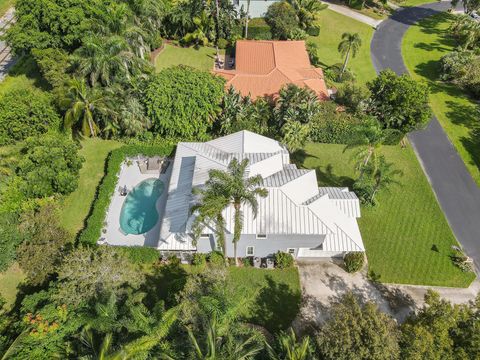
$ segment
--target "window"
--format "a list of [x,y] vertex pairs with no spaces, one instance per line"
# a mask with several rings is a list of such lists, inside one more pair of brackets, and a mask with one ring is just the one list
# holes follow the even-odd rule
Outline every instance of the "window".
[[258,239],[266,239],[267,237],[267,235],[265,234],[257,234],[256,237]]
[[295,248],[287,248],[287,253],[291,254],[293,257],[295,254]]
[[201,233],[200,238],[205,239],[209,239],[210,237],[210,235],[208,234],[202,234]]
[[254,246],[247,246],[246,249],[246,256],[254,256]]

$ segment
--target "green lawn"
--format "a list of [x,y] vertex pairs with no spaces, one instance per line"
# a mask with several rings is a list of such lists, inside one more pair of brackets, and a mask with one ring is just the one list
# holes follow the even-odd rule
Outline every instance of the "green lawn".
[[395,1],[399,6],[408,7],[418,6],[421,5],[431,3],[436,1],[430,0],[407,0],[405,1]]
[[477,104],[462,90],[457,86],[439,81],[439,58],[453,50],[456,45],[452,40],[446,37],[448,28],[454,16],[446,13],[442,13],[423,20],[417,25],[411,27],[405,35],[402,46],[403,57],[410,72],[415,79],[426,81],[431,89],[430,103],[433,110],[467,167],[475,181],[480,185],[480,150],[479,125],[477,113]]
[[6,271],[0,274],[0,294],[6,301],[8,306],[12,305],[15,301],[17,293],[17,286],[23,281],[25,277],[22,271],[17,263],[13,263]]
[[356,76],[357,80],[363,84],[375,77],[376,73],[371,60],[370,53],[370,44],[374,30],[370,26],[354,20],[350,18],[327,9],[319,12],[317,23],[320,27],[320,34],[316,37],[309,37],[309,39],[318,45],[318,55],[323,65],[328,66],[343,62],[343,58],[337,50],[341,37],[344,32],[359,33],[362,40],[362,45],[355,58],[351,59],[349,66]]
[[167,67],[181,64],[208,71],[213,69],[215,54],[215,49],[210,47],[200,47],[196,49],[193,47],[182,47],[166,44],[164,49],[157,57],[155,61],[155,67],[157,71],[159,71]]
[[121,146],[121,143],[109,140],[95,139],[88,138],[82,141],[82,147],[80,154],[86,159],[80,172],[79,186],[75,191],[64,199],[61,206],[62,214],[60,220],[62,226],[74,235],[83,228],[84,221],[89,213],[92,202],[94,199],[97,187],[104,174],[105,161],[110,151]]
[[[457,244],[432,191],[411,147],[403,149],[398,146],[385,146],[382,150],[388,161],[394,163],[396,168],[403,171],[403,176],[399,178],[400,185],[392,187],[390,192],[382,192],[378,195],[379,205],[373,208],[363,207],[359,224],[366,248],[370,271],[383,282],[393,283],[467,287],[474,278],[474,274],[462,272],[450,261],[451,245]],[[343,152],[344,146],[331,144],[308,144],[305,149],[307,157],[300,159],[304,167],[316,169],[320,186],[351,186],[354,178],[353,166],[350,152]],[[438,252],[432,250],[433,244],[438,248]]]

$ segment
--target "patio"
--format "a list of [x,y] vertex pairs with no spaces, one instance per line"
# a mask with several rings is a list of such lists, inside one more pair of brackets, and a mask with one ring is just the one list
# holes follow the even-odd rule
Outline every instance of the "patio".
[[[159,157],[148,159],[151,163],[148,163],[146,158],[139,157],[132,159],[126,159],[121,166],[115,191],[112,197],[105,219],[106,223],[102,233],[102,238],[98,243],[121,246],[144,246],[157,247],[159,240],[161,221],[164,211],[166,200],[168,193],[168,185],[172,167],[169,159],[163,160]],[[155,226],[150,230],[142,234],[125,234],[120,227],[120,216],[122,208],[127,196],[122,196],[122,190],[125,186],[128,192],[130,191],[143,181],[152,178],[160,179],[164,184],[165,188],[156,203],[156,209],[159,215]]]

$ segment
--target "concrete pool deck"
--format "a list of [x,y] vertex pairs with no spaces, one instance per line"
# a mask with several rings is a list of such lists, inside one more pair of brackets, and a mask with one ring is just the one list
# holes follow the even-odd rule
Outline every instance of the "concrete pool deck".
[[[106,244],[120,246],[141,246],[158,247],[160,232],[161,220],[163,217],[168,191],[168,186],[172,168],[171,163],[164,174],[160,174],[160,171],[153,173],[141,173],[138,165],[136,161],[132,161],[132,165],[127,165],[126,161],[122,163],[114,193],[111,200],[106,217],[106,233],[102,233],[102,237]],[[120,196],[119,188],[126,185],[129,192],[142,181],[154,178],[159,178],[164,184],[164,189],[161,195],[156,202],[156,208],[159,215],[157,222],[151,230],[143,234],[136,235],[134,234],[124,234],[120,227],[120,213],[127,196]]]

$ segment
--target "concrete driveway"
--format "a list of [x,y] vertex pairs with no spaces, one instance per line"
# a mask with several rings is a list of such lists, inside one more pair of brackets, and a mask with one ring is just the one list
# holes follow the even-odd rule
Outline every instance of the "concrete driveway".
[[366,276],[366,271],[353,274],[346,273],[338,264],[328,261],[319,263],[307,263],[298,265],[303,298],[301,313],[294,325],[298,330],[310,325],[319,326],[326,320],[331,303],[338,299],[348,291],[352,291],[359,298],[361,302],[372,301],[377,304],[380,310],[389,314],[399,322],[403,322],[409,314],[424,305],[424,296],[429,288],[440,293],[442,297],[456,304],[463,303],[473,300],[480,289],[480,283],[477,279],[468,289],[400,285],[380,284],[369,281]]

